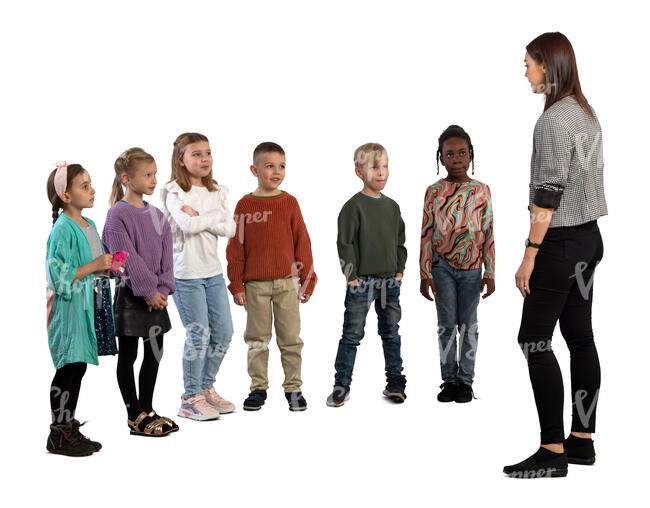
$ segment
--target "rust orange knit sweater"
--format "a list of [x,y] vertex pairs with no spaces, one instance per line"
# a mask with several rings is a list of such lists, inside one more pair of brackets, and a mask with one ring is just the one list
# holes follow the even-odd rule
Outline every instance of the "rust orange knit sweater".
[[284,191],[280,195],[268,197],[256,197],[249,194],[241,198],[234,211],[234,219],[237,227],[235,236],[230,239],[226,249],[227,271],[230,282],[228,288],[233,295],[244,291],[244,282],[251,280],[260,280],[282,278],[293,275],[297,275],[307,294],[312,294],[318,278],[314,271],[310,239],[296,198]]

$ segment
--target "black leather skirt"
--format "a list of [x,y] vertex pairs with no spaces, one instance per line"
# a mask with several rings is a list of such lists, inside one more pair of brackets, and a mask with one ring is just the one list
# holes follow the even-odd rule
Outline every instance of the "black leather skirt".
[[159,336],[167,332],[171,329],[171,324],[168,313],[166,308],[159,310],[152,309],[149,313],[147,304],[144,298],[135,296],[127,284],[118,282],[115,293],[114,306],[115,335],[119,337],[123,336],[148,337]]

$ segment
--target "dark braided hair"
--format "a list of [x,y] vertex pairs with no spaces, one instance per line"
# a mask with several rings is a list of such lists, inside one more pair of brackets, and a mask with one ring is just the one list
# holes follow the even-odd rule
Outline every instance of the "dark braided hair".
[[[54,169],[49,175],[47,183],[47,190],[48,198],[52,206],[52,214],[53,224],[56,222],[59,216],[59,210],[64,209],[64,203],[58,195],[57,195],[54,184],[54,179],[57,169]],[[71,181],[79,174],[86,171],[80,164],[69,164],[67,167],[66,191],[70,189]]]
[[472,166],[472,173],[474,170],[474,149],[469,135],[463,128],[457,125],[450,125],[440,136],[438,140],[438,147],[436,155],[436,161],[437,171],[439,171],[439,166],[440,156],[442,152],[442,147],[445,141],[451,138],[460,138],[465,140],[468,144]]

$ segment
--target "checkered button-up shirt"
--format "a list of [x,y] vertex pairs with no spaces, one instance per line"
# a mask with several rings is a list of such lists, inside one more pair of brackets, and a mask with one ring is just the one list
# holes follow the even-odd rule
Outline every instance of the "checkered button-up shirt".
[[554,209],[549,227],[576,226],[608,214],[603,185],[603,153],[601,128],[597,118],[590,117],[573,97],[567,96],[556,102],[540,116],[535,126],[531,162],[531,177],[529,187],[529,204],[528,208],[532,216],[532,205]]

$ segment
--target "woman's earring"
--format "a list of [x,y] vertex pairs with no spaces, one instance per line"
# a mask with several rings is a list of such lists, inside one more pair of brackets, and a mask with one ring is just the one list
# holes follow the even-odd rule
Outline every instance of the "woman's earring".
[[474,166],[472,166],[472,175],[474,175]]
[[439,167],[437,167],[437,173],[439,176]]

